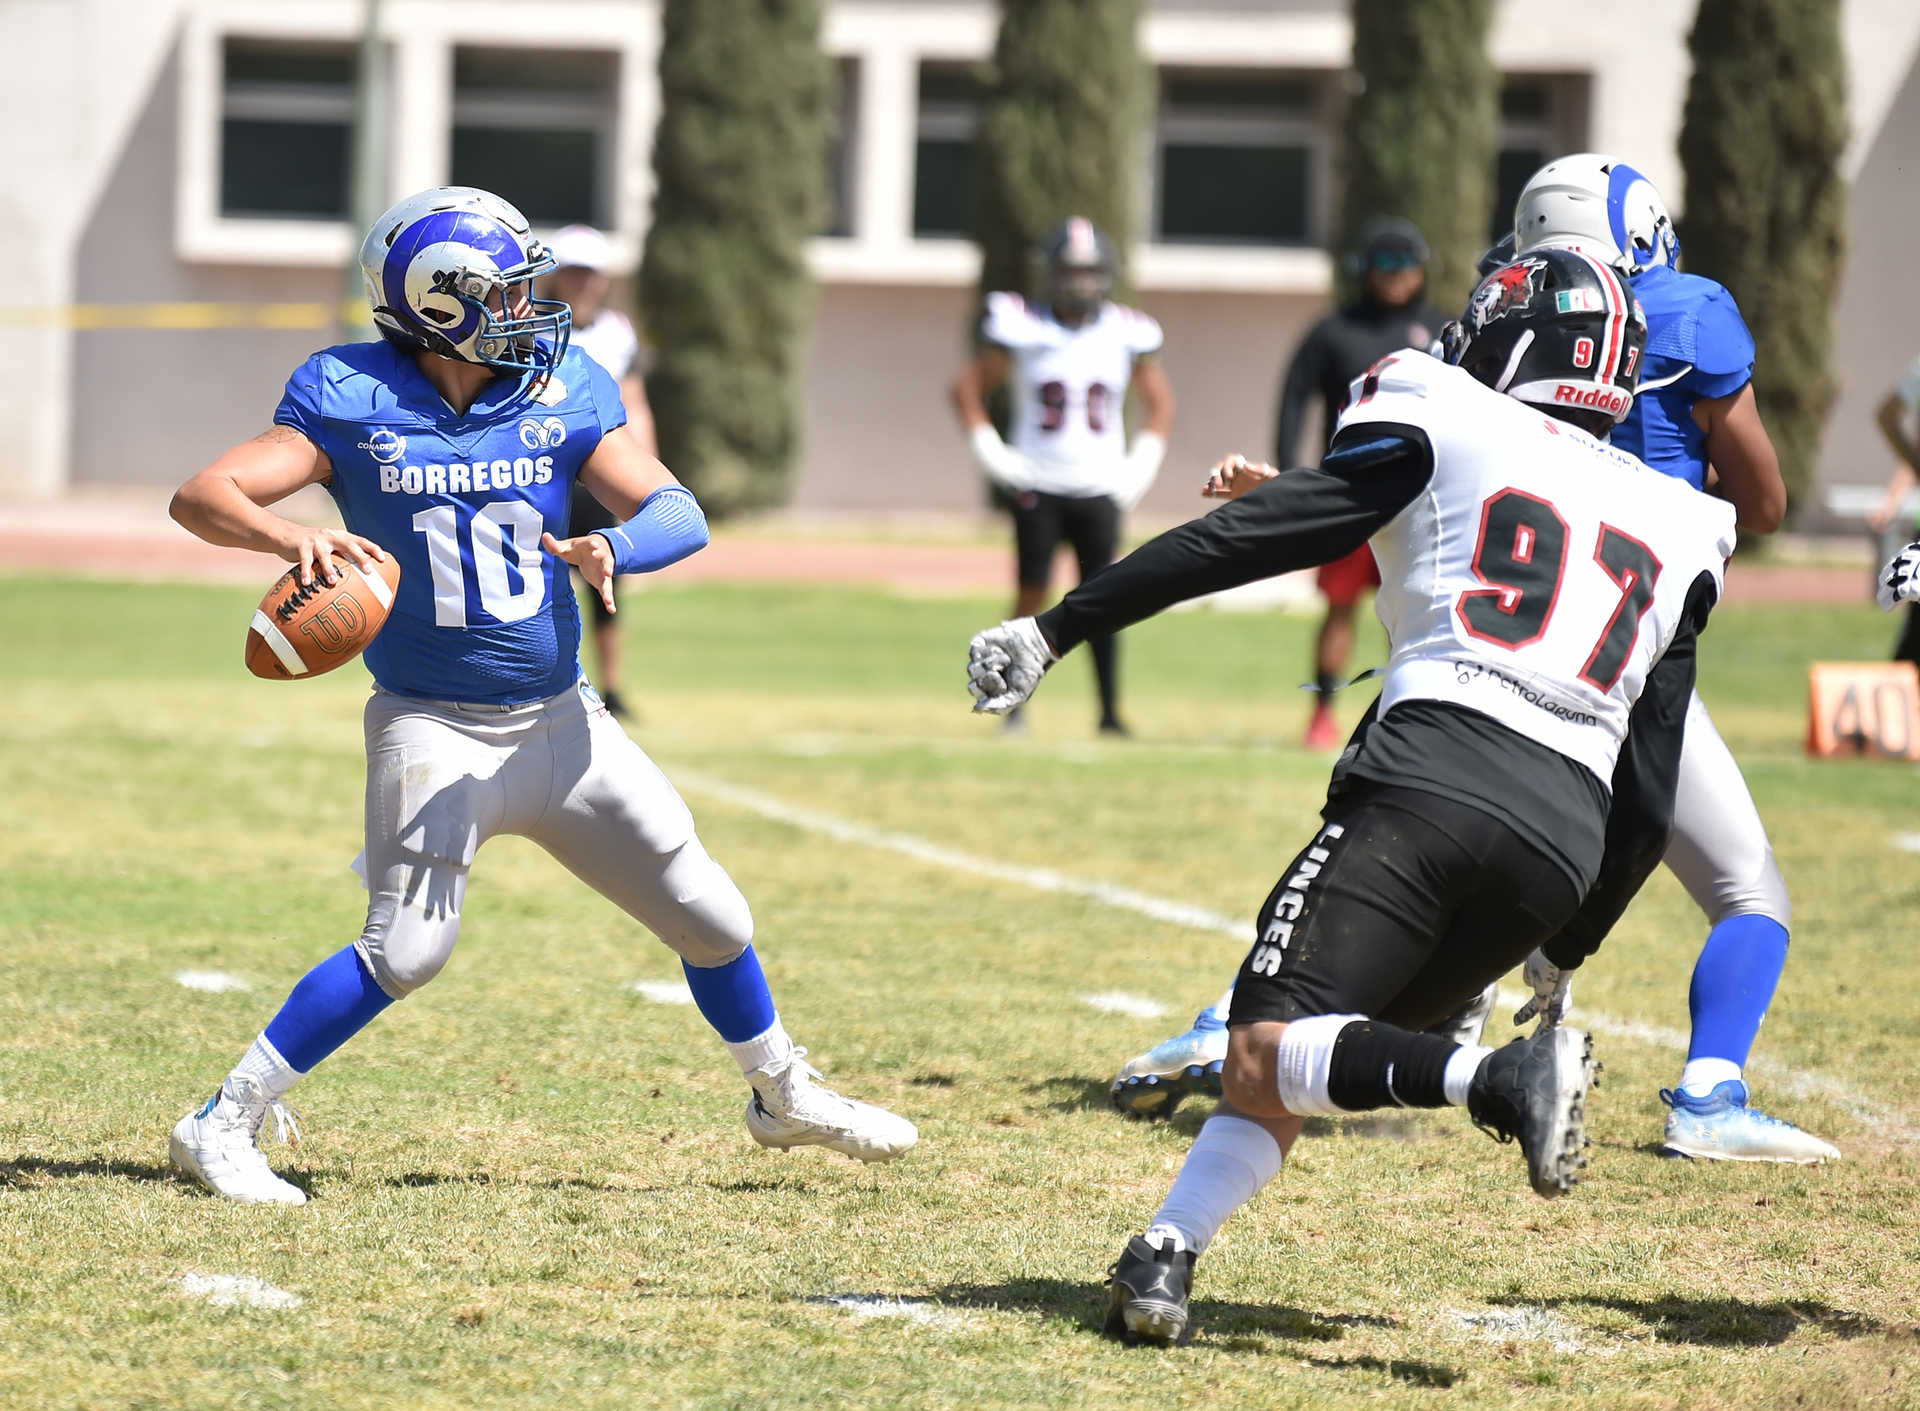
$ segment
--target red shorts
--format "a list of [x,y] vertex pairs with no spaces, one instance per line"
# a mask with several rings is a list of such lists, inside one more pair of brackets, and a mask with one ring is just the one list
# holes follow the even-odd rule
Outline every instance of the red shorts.
[[1318,571],[1317,586],[1333,605],[1352,605],[1365,593],[1380,586],[1381,580],[1376,562],[1369,545],[1364,544],[1349,555],[1321,566]]

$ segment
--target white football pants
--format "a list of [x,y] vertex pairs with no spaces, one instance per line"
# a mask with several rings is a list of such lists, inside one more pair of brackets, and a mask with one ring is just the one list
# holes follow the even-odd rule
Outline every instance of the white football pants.
[[368,762],[365,873],[370,899],[366,928],[355,947],[383,990],[398,999],[432,980],[455,948],[467,874],[481,842],[502,833],[530,838],[697,968],[720,966],[739,956],[753,937],[751,910],[730,877],[700,845],[690,811],[662,773],[582,683],[549,699],[513,707],[467,705],[404,697],[377,690],[364,714]]
[[1761,914],[1790,929],[1791,909],[1787,889],[1744,777],[1696,693],[1690,700],[1676,792],[1673,836],[1664,860],[1714,926],[1736,915]]

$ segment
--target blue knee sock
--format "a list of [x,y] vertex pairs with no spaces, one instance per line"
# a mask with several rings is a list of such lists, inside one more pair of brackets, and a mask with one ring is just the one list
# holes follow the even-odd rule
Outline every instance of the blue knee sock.
[[1689,1059],[1721,1059],[1743,1067],[1783,971],[1790,935],[1781,924],[1763,915],[1740,915],[1722,922],[1712,929],[1694,970],[1690,991],[1692,1030]]
[[741,1043],[764,1034],[776,1021],[775,1007],[754,948],[748,946],[739,957],[723,965],[703,969],[682,961],[686,979],[701,1012],[725,1043]]
[[373,980],[351,944],[314,967],[295,987],[265,1032],[266,1039],[295,1072],[306,1073],[337,1049],[394,1001]]

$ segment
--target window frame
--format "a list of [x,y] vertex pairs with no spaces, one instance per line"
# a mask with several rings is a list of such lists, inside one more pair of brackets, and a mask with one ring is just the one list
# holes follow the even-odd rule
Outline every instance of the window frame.
[[[1155,246],[1268,251],[1324,248],[1330,230],[1333,134],[1331,92],[1338,75],[1326,71],[1261,66],[1201,67],[1167,64],[1156,68],[1157,91],[1149,174],[1148,240]],[[1303,233],[1298,240],[1257,241],[1231,236],[1166,235],[1165,230],[1166,158],[1168,146],[1200,144],[1270,150],[1302,147],[1307,155]],[[1309,86],[1314,100],[1308,108],[1293,111],[1269,109],[1237,113],[1231,108],[1173,112],[1169,95],[1172,82],[1183,78],[1299,82]]]
[[[636,269],[652,200],[652,174],[647,155],[660,104],[655,73],[659,37],[657,15],[645,6],[570,6],[563,40],[556,40],[553,18],[540,7],[461,7],[434,5],[388,7],[383,19],[391,85],[385,191],[389,200],[449,181],[451,167],[454,49],[462,46],[609,51],[618,64],[612,88],[611,151],[600,159],[613,172],[611,191],[603,197],[616,275]],[[319,0],[298,5],[268,6],[253,0],[200,0],[186,14],[180,33],[174,185],[174,254],[185,263],[344,269],[357,252],[360,235],[349,220],[222,215],[220,186],[224,41],[231,38],[358,45],[363,7],[355,0]]]

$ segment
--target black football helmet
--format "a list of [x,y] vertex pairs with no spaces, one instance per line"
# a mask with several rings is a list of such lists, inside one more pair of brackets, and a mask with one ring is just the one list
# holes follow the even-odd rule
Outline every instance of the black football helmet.
[[1570,250],[1547,248],[1495,267],[1478,285],[1461,320],[1448,325],[1442,336],[1445,358],[1495,390],[1531,404],[1603,438],[1627,415],[1632,405],[1647,339],[1645,313],[1624,280],[1596,258]]
[[1494,270],[1512,261],[1516,253],[1516,239],[1512,231],[1508,231],[1493,245],[1482,254],[1476,264],[1476,279],[1483,279]]
[[1040,253],[1045,271],[1048,301],[1060,312],[1084,318],[1093,315],[1112,292],[1118,271],[1118,251],[1111,239],[1087,218],[1074,215],[1061,223],[1041,242]]

